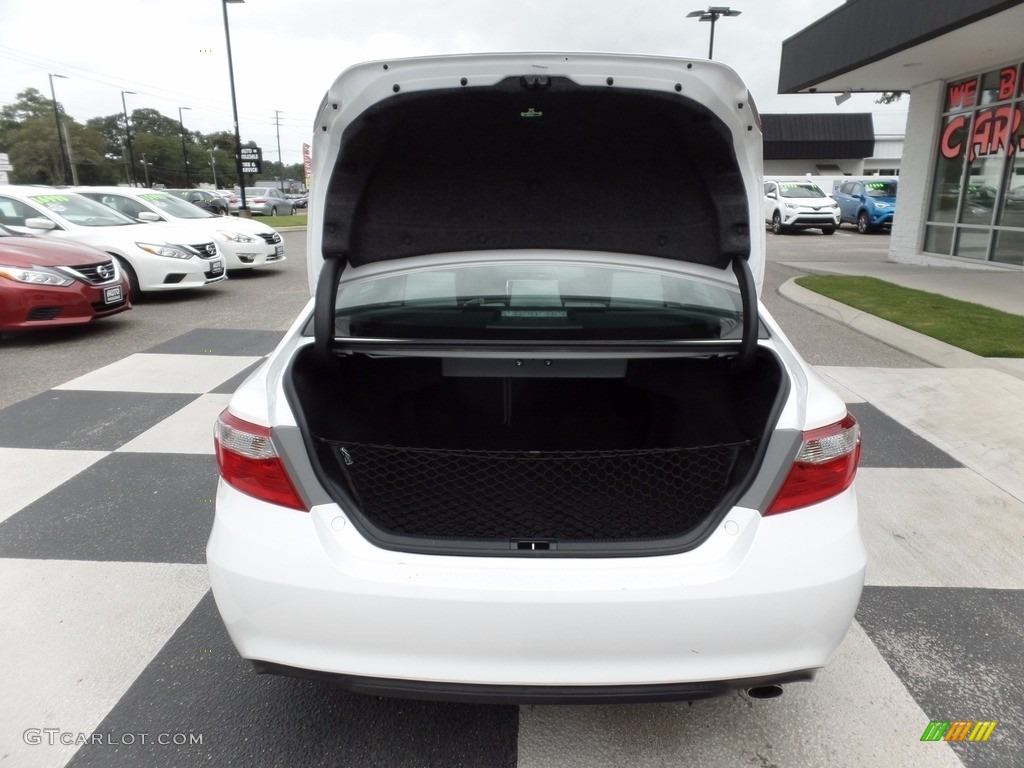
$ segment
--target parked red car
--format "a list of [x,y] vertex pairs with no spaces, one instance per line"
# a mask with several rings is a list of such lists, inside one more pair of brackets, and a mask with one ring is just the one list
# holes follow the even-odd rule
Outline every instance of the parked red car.
[[19,330],[52,326],[87,323],[99,317],[105,317],[131,308],[127,278],[111,256],[101,251],[71,242],[61,242],[18,233],[0,225],[0,331]]

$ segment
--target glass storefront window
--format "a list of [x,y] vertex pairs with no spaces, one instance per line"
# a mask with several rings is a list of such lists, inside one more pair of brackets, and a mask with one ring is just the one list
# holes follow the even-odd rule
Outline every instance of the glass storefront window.
[[953,237],[954,231],[953,227],[945,226],[929,225],[926,229],[924,246],[923,247],[924,252],[948,256],[951,254]]
[[980,224],[990,225],[993,220],[998,192],[998,186],[1001,182],[1003,168],[1005,164],[1003,156],[998,155],[977,160],[969,169],[969,180],[963,198],[960,219],[961,223]]
[[1024,231],[1017,232],[1004,230],[996,233],[996,242],[993,253],[993,261],[1020,266],[1024,266]]
[[1021,243],[1024,238],[1024,64],[1018,62],[980,75],[947,84],[923,247],[926,252],[1014,264],[1022,263]]
[[988,246],[992,232],[988,229],[966,229],[962,228],[958,230],[956,246],[954,255],[964,258],[979,260],[986,260],[988,256]]

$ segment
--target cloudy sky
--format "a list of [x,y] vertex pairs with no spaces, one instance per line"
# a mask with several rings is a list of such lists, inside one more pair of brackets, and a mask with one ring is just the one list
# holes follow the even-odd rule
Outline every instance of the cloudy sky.
[[[279,112],[281,146],[284,163],[299,162],[322,96],[341,69],[357,62],[417,55],[487,51],[607,51],[703,58],[707,55],[710,25],[686,18],[687,12],[708,6],[679,0],[518,0],[514,2],[377,0],[249,0],[228,6],[240,128],[243,141],[254,139],[264,150],[264,159],[276,161],[275,109]],[[30,86],[49,96],[48,72],[68,78],[54,80],[58,100],[77,121],[121,111],[121,90],[136,91],[126,97],[128,109],[151,108],[176,119],[182,106],[185,128],[205,132],[232,129],[228,68],[221,1],[215,0],[0,0],[0,105],[15,101],[17,93]],[[762,112],[875,112],[876,133],[902,133],[907,106],[879,107],[871,94],[857,95],[838,108],[830,95],[777,95],[781,42],[842,4],[842,0],[735,0],[743,15],[716,23],[714,57],[735,69],[747,84]]]

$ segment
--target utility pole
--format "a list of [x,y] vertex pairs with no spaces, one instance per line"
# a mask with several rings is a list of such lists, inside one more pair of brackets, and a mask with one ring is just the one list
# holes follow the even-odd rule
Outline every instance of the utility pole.
[[183,125],[182,110],[189,110],[192,108],[179,106],[179,123],[181,131],[181,137],[186,186],[187,190],[191,188],[187,150],[186,147],[185,130]]
[[282,193],[284,193],[283,163],[283,159],[281,151],[280,138],[280,124],[279,119],[280,111],[275,109],[275,120],[277,143],[277,148],[279,159],[279,183]]
[[218,188],[216,172],[215,159],[215,149],[211,148],[212,149],[207,150],[210,156],[210,161],[211,167],[213,171],[213,176],[214,188],[217,189]]
[[130,182],[133,188],[138,186],[135,168],[134,159],[128,113],[126,107],[125,94],[135,95],[135,92],[122,90],[121,92],[123,109],[125,121],[125,133],[130,165]]
[[51,91],[51,95],[56,124],[60,154],[61,166],[64,184],[69,186],[71,183],[70,164],[65,154],[65,146],[58,104],[55,95],[53,78],[67,79],[66,77],[58,74],[48,74]]
[[79,186],[79,181],[75,164],[73,158],[71,141],[68,131],[67,124],[63,124],[62,127],[64,132],[64,136],[67,148],[68,161],[72,177],[72,181],[75,186]]

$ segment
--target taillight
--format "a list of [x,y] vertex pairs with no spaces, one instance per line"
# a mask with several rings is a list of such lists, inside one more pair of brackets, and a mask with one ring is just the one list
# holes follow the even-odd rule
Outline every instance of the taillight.
[[241,492],[267,502],[303,511],[308,511],[295,490],[272,442],[269,428],[244,421],[225,410],[220,414],[215,427],[215,449],[220,475],[229,484]]
[[844,419],[831,425],[804,433],[802,444],[786,479],[778,493],[764,514],[769,515],[804,507],[823,501],[838,494],[850,486],[853,481],[859,461],[861,443],[859,426],[852,415],[847,415]]

